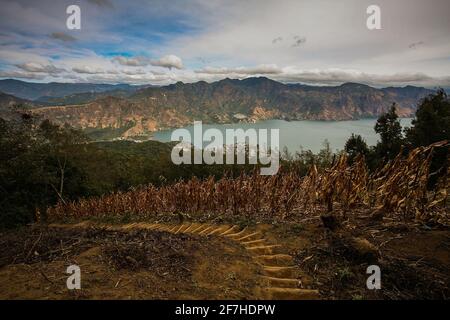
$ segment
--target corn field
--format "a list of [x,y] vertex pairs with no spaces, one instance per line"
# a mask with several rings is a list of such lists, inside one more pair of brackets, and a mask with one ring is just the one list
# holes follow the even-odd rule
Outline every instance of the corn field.
[[364,157],[358,156],[350,166],[346,155],[340,155],[329,168],[320,171],[313,165],[306,176],[301,176],[293,170],[288,171],[281,168],[278,174],[271,176],[262,176],[257,169],[251,174],[242,174],[235,178],[225,176],[218,180],[211,177],[202,181],[196,178],[157,188],[151,185],[124,192],[117,192],[100,197],[83,199],[73,202],[59,203],[47,210],[47,218],[52,221],[68,217],[72,218],[103,217],[131,214],[138,218],[150,218],[166,214],[223,216],[230,215],[242,215],[284,219],[316,213],[339,211],[344,213],[356,207],[364,207],[380,210],[387,216],[398,216],[407,219],[413,218],[423,220],[448,221],[448,206],[447,201],[450,184],[449,172],[443,175],[434,191],[427,190],[427,186],[431,173],[429,172],[431,157],[435,148],[449,148],[449,143],[446,141],[415,149],[406,156],[399,155],[383,167],[370,174],[366,166]]

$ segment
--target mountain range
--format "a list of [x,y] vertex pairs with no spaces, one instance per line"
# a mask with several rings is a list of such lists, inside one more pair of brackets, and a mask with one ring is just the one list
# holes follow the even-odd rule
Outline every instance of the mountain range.
[[19,98],[37,101],[44,101],[49,98],[58,98],[80,93],[98,93],[117,90],[132,91],[147,86],[134,86],[127,84],[106,84],[84,83],[62,83],[58,82],[42,83],[34,83],[11,79],[7,79],[3,80],[0,80],[0,91],[4,93],[13,95]]
[[99,132],[104,131],[114,135],[126,137],[140,135],[162,129],[190,125],[195,119],[210,123],[251,122],[268,119],[301,120],[346,120],[375,117],[386,111],[393,103],[397,104],[398,114],[402,117],[412,116],[415,112],[418,102],[433,91],[425,88],[410,86],[402,87],[374,88],[363,84],[353,83],[346,83],[339,86],[313,86],[298,84],[285,84],[263,77],[254,77],[241,80],[227,78],[216,82],[177,83],[159,87],[151,86],[111,85],[107,84],[31,83],[15,80],[0,80],[0,107],[3,117],[13,107],[31,109],[34,114],[40,117],[49,119],[56,123],[67,123],[75,127]]

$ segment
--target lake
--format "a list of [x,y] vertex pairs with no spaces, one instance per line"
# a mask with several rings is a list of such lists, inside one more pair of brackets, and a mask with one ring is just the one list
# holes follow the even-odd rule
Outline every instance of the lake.
[[[362,120],[342,121],[296,121],[270,120],[253,123],[219,124],[203,124],[203,132],[209,128],[217,128],[224,134],[226,129],[234,129],[241,128],[245,130],[249,128],[262,129],[279,129],[280,139],[280,151],[286,146],[290,152],[299,151],[301,146],[305,151],[309,149],[316,153],[322,148],[325,140],[328,140],[333,150],[344,148],[345,143],[352,133],[361,135],[366,141],[368,145],[375,145],[379,137],[374,130],[376,119],[360,119]],[[171,141],[171,132],[174,130],[163,130],[154,133],[153,139],[162,142],[167,142]],[[407,127],[411,125],[412,118],[404,118],[400,120],[402,127]],[[187,128],[193,135],[193,126],[188,126]]]

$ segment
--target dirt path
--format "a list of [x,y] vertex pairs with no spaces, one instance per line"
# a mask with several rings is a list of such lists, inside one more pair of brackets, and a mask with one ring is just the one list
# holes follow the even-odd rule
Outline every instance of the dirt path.
[[255,287],[251,298],[260,299],[288,299],[292,300],[303,299],[319,299],[319,293],[317,290],[305,289],[301,288],[301,281],[299,280],[300,270],[294,263],[292,255],[291,257],[282,246],[272,239],[269,241],[264,237],[263,232],[254,228],[247,227],[241,228],[236,225],[220,225],[195,223],[173,224],[147,223],[134,223],[123,225],[96,224],[89,222],[84,222],[74,225],[51,225],[51,227],[66,228],[83,228],[94,227],[103,228],[110,231],[117,231],[148,230],[169,232],[173,234],[189,234],[206,237],[222,237],[231,240],[243,247],[252,259],[254,263],[260,266],[260,272],[253,275],[256,279],[257,286]]

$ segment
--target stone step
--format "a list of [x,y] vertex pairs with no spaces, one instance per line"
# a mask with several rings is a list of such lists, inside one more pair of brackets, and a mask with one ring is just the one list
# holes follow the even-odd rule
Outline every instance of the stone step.
[[219,234],[222,236],[229,235],[227,234],[235,233],[237,229],[238,231],[239,227],[235,225],[232,226],[227,230]]
[[173,225],[171,226],[166,228],[165,231],[173,233],[178,229],[181,227],[178,225]]
[[191,233],[198,228],[204,224],[196,223],[192,223],[192,224],[182,232],[187,233]]
[[184,230],[188,229],[192,224],[193,223],[184,223],[186,224],[182,224],[175,232],[175,234],[182,233],[184,233]]
[[275,277],[261,276],[261,277],[264,281],[268,283],[268,287],[290,288],[298,288],[300,283],[298,279],[288,278],[279,278]]
[[198,232],[199,235],[205,235],[209,232],[215,229],[216,228],[217,228],[216,226],[212,225],[211,225]]
[[297,268],[293,266],[288,267],[280,266],[263,266],[263,273],[268,276],[272,277],[283,278],[296,278]]
[[148,230],[153,230],[159,226],[159,224],[153,223],[152,224],[148,224],[142,227],[145,229]]
[[207,236],[214,235],[221,235],[219,234],[229,229],[231,227],[227,225],[223,225],[221,226],[217,226],[211,231],[206,234]]
[[231,233],[226,235],[226,237],[232,238],[234,239],[236,237],[243,236],[247,230],[247,227],[244,227],[242,230],[236,233]]
[[167,225],[162,225],[161,228],[158,229],[158,231],[164,231],[168,232],[169,230],[173,228],[173,225],[169,225],[165,224]]
[[191,231],[191,233],[196,234],[198,234],[204,230],[210,227],[211,226],[207,224],[203,224],[201,225],[200,225],[196,228]]
[[264,245],[266,239],[256,239],[258,240],[253,240],[249,241],[241,242],[241,244],[249,248],[257,246]]
[[276,251],[281,249],[281,245],[265,245],[263,246],[258,246],[246,249],[249,251],[249,252],[255,255],[269,255],[277,253]]
[[262,235],[261,234],[260,232],[255,232],[248,234],[244,235],[241,237],[232,237],[234,240],[242,242],[243,241],[248,241],[253,240],[260,239]]

